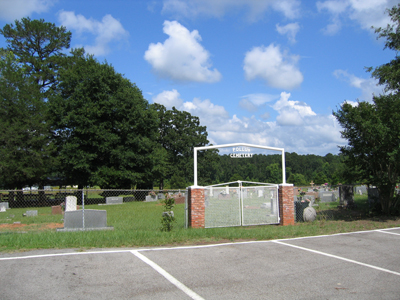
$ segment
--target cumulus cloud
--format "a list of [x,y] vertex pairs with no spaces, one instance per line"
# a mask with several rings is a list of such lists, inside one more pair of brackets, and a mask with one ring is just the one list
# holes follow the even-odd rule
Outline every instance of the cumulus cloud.
[[[325,155],[328,153],[338,153],[338,149],[337,145],[343,145],[347,142],[341,138],[340,126],[333,115],[319,115],[314,112],[308,104],[299,101],[291,100],[289,93],[283,92],[278,98],[264,103],[264,105],[270,105],[270,108],[278,113],[277,120],[271,120],[270,114],[266,112],[258,118],[256,116],[246,117],[242,117],[236,114],[231,116],[223,106],[217,105],[208,99],[204,100],[195,97],[192,101],[184,101],[178,109],[186,111],[193,115],[198,116],[202,125],[207,127],[208,137],[211,144],[218,145],[236,143],[240,142],[245,143],[275,147],[285,148],[285,151],[294,152],[301,154],[311,154]],[[290,116],[294,120],[289,120]]]
[[362,0],[364,1],[356,0],[329,0],[325,1],[318,1],[316,4],[319,12],[326,11],[330,16],[331,23],[326,26],[323,30],[324,33],[330,35],[336,34],[342,28],[342,20],[347,18],[356,22],[363,29],[370,30],[371,26],[378,27],[385,27],[390,21],[389,17],[385,14],[385,10],[398,4],[398,0]]
[[378,80],[371,78],[364,79],[366,78],[361,78],[347,72],[348,71],[338,69],[333,72],[334,76],[339,79],[346,81],[350,86],[357,88],[361,90],[361,94],[359,98],[362,101],[366,101],[371,102],[373,98],[373,95],[383,94],[384,92],[383,86],[378,85]]
[[312,111],[311,107],[305,103],[297,101],[289,100],[289,98],[291,95],[290,93],[282,92],[279,100],[272,106],[279,114],[276,119],[277,125],[286,126],[299,126],[303,124],[306,117],[313,116],[317,114]]
[[8,22],[11,21],[32,15],[34,13],[40,13],[48,11],[49,9],[58,0],[14,0],[10,1],[4,0],[6,1],[0,1],[0,19]]
[[101,22],[93,19],[88,19],[81,15],[75,15],[75,12],[67,11],[61,11],[59,14],[59,20],[61,24],[70,30],[75,30],[80,35],[88,32],[95,36],[95,41],[94,45],[85,45],[84,47],[86,52],[100,56],[108,54],[110,51],[110,44],[115,41],[124,40],[129,36],[129,33],[125,30],[120,22],[108,14],[102,18]]
[[268,47],[261,46],[259,47],[255,47],[250,51],[245,54],[244,65],[245,76],[247,80],[252,80],[258,78],[264,79],[267,85],[275,88],[288,89],[299,87],[303,80],[303,76],[297,67],[299,56],[295,55],[290,55],[286,52],[281,52],[279,45],[270,44]]
[[278,32],[278,33],[282,35],[286,35],[290,43],[294,44],[295,42],[296,44],[296,36],[300,28],[299,24],[297,23],[290,23],[284,26],[280,26],[279,24],[276,24],[276,29]]
[[239,106],[243,109],[249,112],[256,112],[261,110],[265,105],[267,103],[277,99],[278,97],[279,96],[260,93],[256,94],[250,94],[243,96],[239,103]]
[[240,12],[244,11],[248,20],[251,21],[258,21],[270,8],[274,11],[282,13],[287,18],[296,18],[299,14],[300,1],[296,0],[282,0],[278,1],[274,0],[217,0],[219,1],[211,0],[164,0],[162,12],[188,18],[199,16],[203,16],[221,18],[226,14],[232,12]]
[[217,69],[211,69],[210,55],[206,49],[200,44],[201,36],[197,30],[190,31],[186,28],[176,21],[165,21],[163,31],[170,37],[164,43],[150,44],[144,56],[145,60],[151,64],[155,73],[161,77],[178,81],[211,82],[216,82],[221,79],[221,75]]
[[171,107],[180,108],[184,100],[180,99],[180,95],[177,90],[173,89],[172,91],[164,91],[159,94],[152,99],[154,103],[158,103],[164,105],[167,109],[171,109],[173,108]]

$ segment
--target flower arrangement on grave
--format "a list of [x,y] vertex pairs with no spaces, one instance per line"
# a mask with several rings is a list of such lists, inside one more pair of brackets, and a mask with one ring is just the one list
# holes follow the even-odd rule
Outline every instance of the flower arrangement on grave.
[[297,198],[298,198],[298,201],[300,201],[304,202],[303,198],[306,193],[302,190],[300,189],[298,189],[299,195]]
[[165,198],[162,202],[164,203],[164,211],[162,214],[161,222],[162,226],[160,227],[161,231],[171,231],[173,227],[173,223],[175,222],[174,212],[172,210],[174,206],[175,202],[175,200],[169,193],[165,193]]
[[157,194],[153,191],[149,192],[149,194],[151,197],[155,197],[156,195]]
[[62,211],[65,211],[65,201],[60,204]]

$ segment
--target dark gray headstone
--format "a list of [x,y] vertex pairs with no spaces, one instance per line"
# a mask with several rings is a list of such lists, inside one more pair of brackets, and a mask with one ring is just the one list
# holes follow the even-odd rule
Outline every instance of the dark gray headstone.
[[[86,209],[88,210],[65,211],[64,216],[64,228],[57,230],[60,231],[65,231],[86,230],[95,230],[114,229],[111,227],[107,227],[107,210],[100,210]],[[84,221],[85,226],[83,226],[83,217]]]
[[336,196],[334,192],[330,191],[321,191],[320,193],[319,191],[319,196],[320,202],[332,202],[336,201]]

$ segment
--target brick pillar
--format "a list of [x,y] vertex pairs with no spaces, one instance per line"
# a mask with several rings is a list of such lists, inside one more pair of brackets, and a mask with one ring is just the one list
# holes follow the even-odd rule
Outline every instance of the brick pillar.
[[278,191],[279,199],[279,207],[280,221],[280,225],[286,226],[289,225],[294,225],[294,193],[293,184],[280,184],[279,187],[279,193]]
[[188,225],[193,228],[205,228],[205,203],[204,188],[200,187],[189,187],[188,190]]

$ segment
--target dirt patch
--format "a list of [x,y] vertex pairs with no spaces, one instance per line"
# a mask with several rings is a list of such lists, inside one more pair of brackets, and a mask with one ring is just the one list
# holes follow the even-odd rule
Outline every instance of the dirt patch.
[[14,223],[12,224],[0,224],[0,230],[3,231],[17,231],[22,229],[25,230],[47,230],[52,229],[61,228],[65,225],[62,223],[53,223],[33,224],[28,224]]

